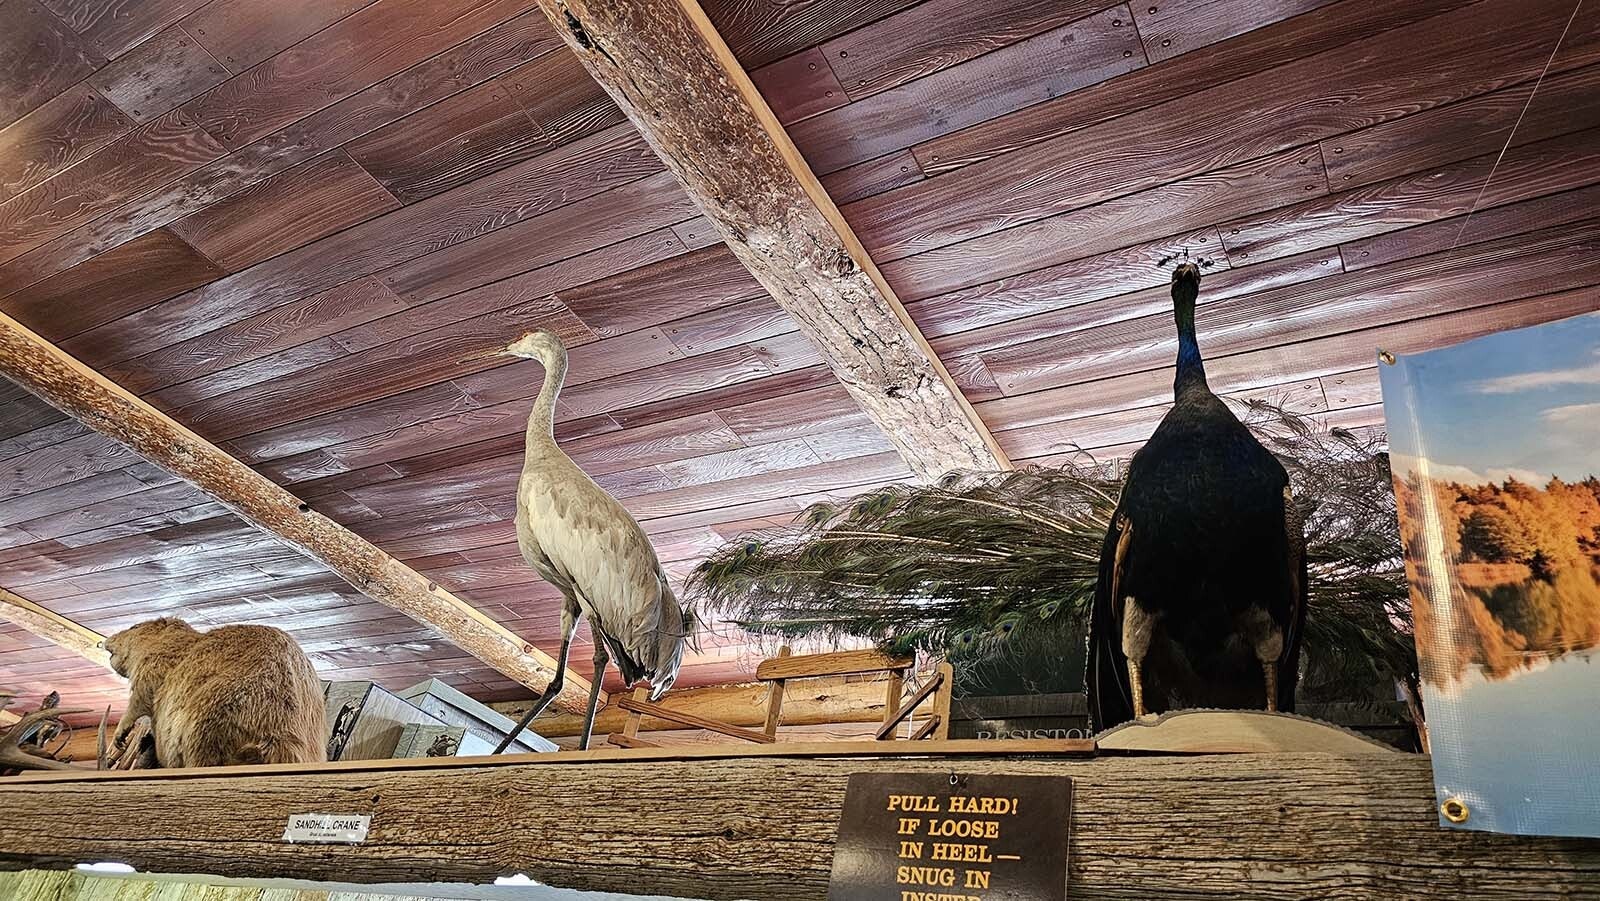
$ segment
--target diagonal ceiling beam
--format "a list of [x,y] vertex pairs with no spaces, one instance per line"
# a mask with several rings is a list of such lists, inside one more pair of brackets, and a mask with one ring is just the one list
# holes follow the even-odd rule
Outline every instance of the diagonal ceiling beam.
[[0,619],[9,619],[27,631],[110,670],[109,656],[103,646],[105,636],[76,622],[58,615],[33,602],[0,587]]
[[[319,562],[372,599],[404,613],[508,677],[539,692],[554,677],[554,660],[458,597],[354,533],[312,509],[290,493],[4,314],[0,314],[0,373],[52,405],[200,489],[257,528]],[[588,681],[569,673],[556,704],[566,711],[581,710],[589,692]]]
[[955,384],[746,73],[695,0],[537,0],[594,77],[618,103],[720,231],[732,251],[810,337],[863,410],[882,428],[915,473],[927,480],[953,469],[1009,469],[1009,460]]

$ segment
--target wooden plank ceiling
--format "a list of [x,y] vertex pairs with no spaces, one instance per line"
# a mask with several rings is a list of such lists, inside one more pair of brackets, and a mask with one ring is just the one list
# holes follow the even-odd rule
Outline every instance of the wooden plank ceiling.
[[[674,576],[745,527],[785,521],[811,499],[907,478],[908,471],[781,311],[723,247],[670,176],[527,0],[282,0],[0,0],[0,308],[547,650],[557,643],[554,595],[515,554],[511,499],[537,366],[478,357],[534,325],[558,330],[574,349],[559,431],[568,451],[642,520]],[[1412,350],[1600,307],[1600,8],[1582,9],[1552,59],[1573,0],[1148,0],[827,0],[791,5],[715,0],[706,9],[1005,451],[1019,463],[1054,459],[1080,446],[1106,457],[1136,447],[1164,411],[1174,348],[1160,258],[1185,249],[1214,261],[1198,318],[1214,388],[1277,397],[1350,425],[1378,422],[1374,348]],[[435,674],[485,699],[523,693],[516,685],[235,519],[192,489],[7,384],[0,386],[0,586],[103,633],[161,613],[208,625],[261,621],[291,630],[329,676],[404,685]],[[77,707],[119,701],[120,685],[97,665],[0,622],[0,684],[34,695],[56,687]],[[721,681],[750,666],[737,635],[725,635],[688,663],[682,685]],[[1502,160],[1496,158],[1548,58],[1551,67]]]

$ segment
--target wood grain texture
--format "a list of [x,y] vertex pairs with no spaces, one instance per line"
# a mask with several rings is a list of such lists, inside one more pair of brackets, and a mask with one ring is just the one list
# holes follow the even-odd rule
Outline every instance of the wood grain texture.
[[222,370],[259,359],[405,309],[406,305],[373,276],[353,281],[130,360],[126,360],[107,370],[107,375],[132,392],[139,393],[201,378]]
[[1099,0],[1026,0],[997,6],[941,0],[930,0],[822,44],[819,49],[852,99],[857,99],[959,64],[1108,8]]
[[770,297],[764,297],[681,319],[667,325],[663,330],[687,356],[771,338],[797,331],[798,327],[790,316]]
[[[993,745],[947,758],[962,742],[919,748],[933,758],[885,756],[882,747],[838,745],[873,757],[815,758],[827,745],[771,745],[757,758],[749,745],[589,753],[558,765],[520,762],[486,766],[482,759],[356,770],[327,767],[315,777],[292,772],[239,779],[220,773],[179,779],[137,778],[93,783],[102,803],[82,825],[60,828],[60,799],[84,791],[82,784],[27,778],[0,788],[21,816],[3,825],[8,861],[32,865],[123,854],[136,866],[224,873],[390,881],[424,875],[442,881],[484,881],[498,873],[522,871],[543,883],[585,889],[712,896],[820,899],[825,895],[837,821],[850,772],[945,772],[955,768],[988,773],[1070,776],[1077,784],[1068,879],[1084,898],[1142,898],[1172,894],[1229,898],[1245,891],[1286,898],[1327,891],[1394,899],[1439,891],[1468,891],[1492,898],[1591,897],[1597,865],[1593,848],[1579,839],[1517,837],[1439,829],[1426,757],[1289,754],[1070,760],[995,754]],[[357,796],[376,827],[365,844],[314,856],[275,840],[290,812],[344,808]],[[472,828],[491,819],[500,830],[563,842],[560,824],[575,813],[586,818],[627,821],[631,829],[601,850],[588,841],[548,854],[529,853],[523,843],[480,840]],[[614,799],[639,796],[681,797],[687,791],[716,801],[691,825],[671,803],[645,805],[646,812],[617,818]],[[441,781],[496,815],[440,822],[436,797]],[[1291,888],[1278,892],[1229,855],[1240,844],[1257,848]],[[172,836],[220,832],[229,847],[177,838],[132,841],[150,833],[140,812],[156,811]],[[1154,843],[1133,880],[1125,850],[1128,831],[1167,835],[1168,843]],[[578,808],[495,803],[496,797],[571,796]],[[445,835],[444,851],[419,863],[412,836]],[[1181,795],[1190,815],[1175,827],[1168,808]],[[780,807],[794,813],[781,825],[769,824],[764,812]],[[672,855],[643,854],[665,840],[679,847]],[[249,796],[217,818],[222,797]],[[46,840],[36,823],[47,816],[58,827]],[[451,842],[481,849],[477,854],[450,853]],[[1356,872],[1345,861],[1364,861]]]
[[1186,250],[1212,260],[1221,240],[1213,227],[1176,235],[964,289],[908,304],[908,310],[925,332],[932,338],[1041,312],[1046,312],[1171,282],[1160,266],[1160,261]]
[[[761,297],[766,292],[726,246],[715,245],[689,253],[681,254],[571,288],[559,296],[600,336],[616,336],[651,325],[658,320],[674,320],[723,307],[729,304]],[[642,295],[651,297],[648,305],[637,302]]]
[[72,343],[68,349],[109,363],[124,359],[247,317],[273,307],[550,210],[655,170],[660,166],[636,134],[615,130],[563,147],[436,197],[411,205],[278,257],[91,333]]
[[[675,234],[668,229],[660,229],[588,252],[573,255],[556,262],[481,287],[411,307],[405,313],[341,331],[335,338],[352,353],[473,316],[554,295],[571,308],[573,297],[563,292],[581,286],[597,283],[619,273],[644,267],[683,254],[683,246]],[[582,317],[593,333],[604,336],[609,333]],[[560,235],[546,235],[550,247],[559,244]],[[572,237],[582,240],[581,232]]]
[[501,310],[352,355],[342,355],[330,361],[234,391],[209,393],[184,408],[183,419],[219,440],[235,438],[451,378],[461,378],[501,363],[487,354],[503,348],[531,328],[544,327],[561,335],[573,348],[584,343],[587,332],[562,305],[536,302]]
[[[0,473],[6,477],[0,487],[0,501],[20,499],[48,488],[75,483],[94,475],[119,470],[133,462],[133,455],[98,434],[90,434],[77,437],[10,458],[0,465]],[[19,516],[18,522],[31,518],[31,514],[43,510],[66,509],[58,505],[75,503],[70,493],[64,492],[59,495],[45,496],[12,508],[8,516]],[[26,514],[16,513],[17,508],[25,510]],[[35,506],[35,501],[49,506]]]
[[[1108,185],[1123,193],[1283,149],[1294,144],[1386,121],[1410,111],[1419,92],[1437,103],[1469,97],[1536,76],[1541,68],[1531,60],[1549,41],[1541,31],[1516,32],[1507,41],[1496,27],[1502,10],[1480,3],[1425,23],[1395,30],[1346,49],[1336,49],[1104,123],[970,167],[955,177],[934,179],[851,204],[848,215],[872,223],[862,229],[862,241],[875,250],[938,247],[1062,209],[1065,204],[1087,205],[1108,198]],[[1577,68],[1600,54],[1600,22],[1575,24],[1564,68]],[[1316,76],[1356,58],[1372,60],[1332,91]],[[1436,38],[1420,49],[1411,30],[1425,28]],[[1468,56],[1480,61],[1464,79],[1458,63]],[[1258,96],[1273,96],[1273,110],[1257,110]],[[1527,11],[1555,16],[1557,0],[1548,0],[1550,7]],[[1030,175],[1023,186],[1004,189],[1023,173]]]
[[1257,217],[1225,223],[1220,230],[1230,260],[1237,264],[1270,259],[1461,215],[1476,207],[1487,208],[1538,197],[1600,181],[1600,128],[1509,149],[1503,157],[1498,153],[1276,209]]
[[213,396],[232,393],[348,356],[348,352],[330,338],[324,337],[310,340],[259,358],[229,366],[215,373],[152,391],[145,397],[152,405],[165,412],[184,410]]
[[[13,526],[141,491],[149,487],[120,468],[95,474],[85,475],[62,484],[68,486],[59,491],[45,493],[32,492],[0,501],[0,525]],[[73,448],[62,447],[51,452],[51,461],[61,461],[70,449],[84,456],[89,449],[98,450],[108,446],[90,438],[79,439]],[[125,466],[128,458],[122,457]]]
[[94,155],[50,179],[0,203],[0,260],[10,260],[120,206],[123,202],[224,154],[225,150],[179,109],[163,115],[105,146]]
[[212,0],[183,18],[179,24],[232,73],[242,72],[341,19],[370,5],[375,0],[281,0],[271,3],[261,3],[250,0]]
[[0,308],[54,340],[65,339],[144,308],[221,276],[222,270],[180,237],[162,228],[1,299]]
[[915,150],[930,174],[949,171],[1098,124],[1135,109],[1153,106],[1265,71],[1300,58],[1351,43],[1470,4],[1473,0],[1343,0],[1302,16],[1222,42],[1204,54],[1186,55],[1102,86],[1094,87],[923,143]]
[[345,153],[336,151],[269,178],[252,187],[173,223],[170,228],[228,272],[236,272],[399,207],[399,201]]
[[542,15],[536,12],[517,17],[345,99],[317,111],[286,128],[138,198],[119,209],[0,267],[0,276],[6,283],[28,284],[227,197],[275,173],[299,163],[558,46]]
[[[1208,379],[1222,392],[1235,393],[1282,384],[1286,376],[1309,380],[1334,375],[1371,361],[1379,348],[1402,352],[1415,352],[1451,344],[1510,328],[1520,328],[1595,310],[1592,289],[1579,289],[1446,313],[1224,357],[1208,367]],[[1071,429],[1062,420],[1158,405],[1171,400],[1170,369],[1128,374],[979,405],[1000,424],[1010,420],[1044,427],[1038,449],[1026,452],[1023,459],[1036,459],[1032,454],[1071,452],[1074,448]],[[1006,441],[1033,440],[1025,426],[1013,430],[1002,427],[999,433]]]
[[660,172],[578,200],[582,214],[560,207],[466,242],[461,242],[386,270],[382,276],[390,289],[414,303],[423,303],[465,291],[684,221],[694,216],[697,208],[669,173]]
[[1162,230],[1175,234],[1201,228],[1245,211],[1270,210],[1327,193],[1319,151],[1312,148],[1277,153],[1097,204],[901,259],[884,262],[883,273],[910,302],[972,286],[979,278],[1003,278],[1135,244],[1149,233],[1149,220],[1160,221]]
[[92,154],[101,147],[127,133],[133,124],[88,84],[79,84],[53,97],[16,122],[0,130],[0,157],[8,161],[0,173],[0,201],[8,199]]
[[549,148],[552,143],[515,100],[505,85],[499,79],[462,92],[351,143],[346,151],[403,203],[419,200],[529,158]]
[[96,72],[91,81],[99,92],[132,120],[143,123],[161,115],[197,95],[214,87],[227,78],[227,70],[178,25],[173,25],[146,41],[136,49]]
[[525,0],[472,0],[464,5],[446,8],[420,0],[380,0],[235,76],[184,107],[220,142],[233,149],[247,145],[330,103],[360,91],[529,8]]
[[537,59],[507,75],[508,89],[552,143],[564,144],[624,122],[626,118],[618,107],[594,81],[575,57],[566,53],[551,53]]
[[178,482],[173,484],[129,493],[116,498],[99,501],[90,506],[26,521],[22,528],[42,539],[62,539],[136,520],[145,520],[147,526],[153,526],[159,516],[189,509],[205,503],[208,499],[190,484]]
[[148,38],[204,4],[207,0],[42,0],[67,24],[109,58],[114,58],[141,44]]
[[843,204],[919,181],[924,177],[914,155],[907,149],[827,174],[819,180],[837,204]]
[[845,105],[851,99],[840,84],[821,48],[813,48],[749,73],[752,80],[779,121],[786,124]]
[[844,108],[796,124],[791,130],[792,138],[814,170],[825,174],[888,153],[1128,72],[1144,64],[1130,15],[1125,4],[1019,42],[970,61],[854,102]]
[[105,59],[36,0],[7,0],[3,12],[5,27],[0,33],[0,97],[0,127],[8,126],[95,70]]
[[[1078,292],[1076,279],[1068,277],[1054,283],[1062,304],[1053,309],[1031,306],[1018,312],[1026,314],[937,338],[932,342],[941,356],[973,358],[977,353],[1056,336],[1130,318],[1164,312],[1171,308],[1170,285],[1165,280],[1122,293],[1114,282],[1104,289]],[[1326,249],[1245,267],[1208,272],[1205,279],[1207,301],[1211,302],[1294,284],[1303,284],[1341,271],[1341,254],[1339,248]],[[1071,273],[1074,267],[1063,267],[1063,274]],[[1095,302],[1114,296],[1115,302]],[[1094,282],[1092,287],[1098,289],[1102,283]]]
[[[1563,290],[1586,284],[1600,272],[1600,264],[1583,261],[1600,236],[1600,226],[1592,221],[1581,226],[1563,227],[1510,241],[1492,242],[1386,267],[1333,276],[1303,285],[1292,285],[1210,305],[1197,318],[1202,344],[1213,357],[1372,324],[1363,314],[1392,321],[1423,316],[1465,306]],[[1176,356],[1176,340],[1166,329],[1168,314],[1130,320],[983,355],[1007,395],[1168,364]]]
[[1151,63],[1160,62],[1329,4],[1332,0],[1272,0],[1268,3],[1257,0],[1165,0],[1146,7],[1134,7],[1133,12],[1146,53]]
[[270,429],[229,442],[230,452],[247,461],[269,460],[314,451],[327,446],[412,427],[435,418],[476,408],[480,405],[451,383],[439,383],[372,402],[348,407],[336,413],[310,417],[283,427]]
[[748,69],[755,69],[806,48],[813,46],[914,5],[914,0],[817,0],[804,6],[774,5],[748,0],[710,0],[705,6],[705,13],[741,64]]
[[1594,126],[1600,116],[1600,67],[1591,66],[1545,79],[1531,103],[1532,84],[1519,85],[1326,140],[1324,146],[1330,181],[1336,187],[1353,188],[1480,155],[1498,152],[1510,137],[1515,146]]
[[1354,271],[1449,249],[1515,235],[1534,228],[1545,228],[1580,221],[1591,217],[1600,202],[1600,185],[1591,185],[1584,188],[1478,211],[1470,217],[1461,216],[1367,238],[1345,242],[1339,247],[1346,269]]

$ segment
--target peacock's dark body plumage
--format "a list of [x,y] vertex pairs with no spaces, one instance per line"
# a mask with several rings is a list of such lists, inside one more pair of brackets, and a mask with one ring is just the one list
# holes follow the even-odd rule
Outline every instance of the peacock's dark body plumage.
[[[1092,721],[1100,730],[1135,717],[1135,702],[1125,646],[1136,650],[1144,713],[1199,707],[1293,709],[1307,586],[1303,534],[1287,492],[1289,481],[1284,467],[1208,388],[1194,330],[1194,308],[1200,277],[1198,268],[1186,263],[1174,273],[1173,295],[1180,338],[1175,402],[1146,445],[1131,459],[1124,488],[1104,544],[1090,624],[1086,687]],[[1268,655],[1276,667],[1276,692],[1268,703]],[[1130,615],[1137,633],[1129,646]]]

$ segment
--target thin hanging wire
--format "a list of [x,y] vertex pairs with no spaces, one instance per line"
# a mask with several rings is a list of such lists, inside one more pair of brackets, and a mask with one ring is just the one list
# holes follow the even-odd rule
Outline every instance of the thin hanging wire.
[[1493,179],[1497,169],[1511,146],[1515,134],[1532,103],[1557,54],[1581,8],[1583,0],[1578,0],[1551,52],[1527,99],[1476,197],[1471,205],[1450,249],[1456,249],[1463,237],[1472,217]]

